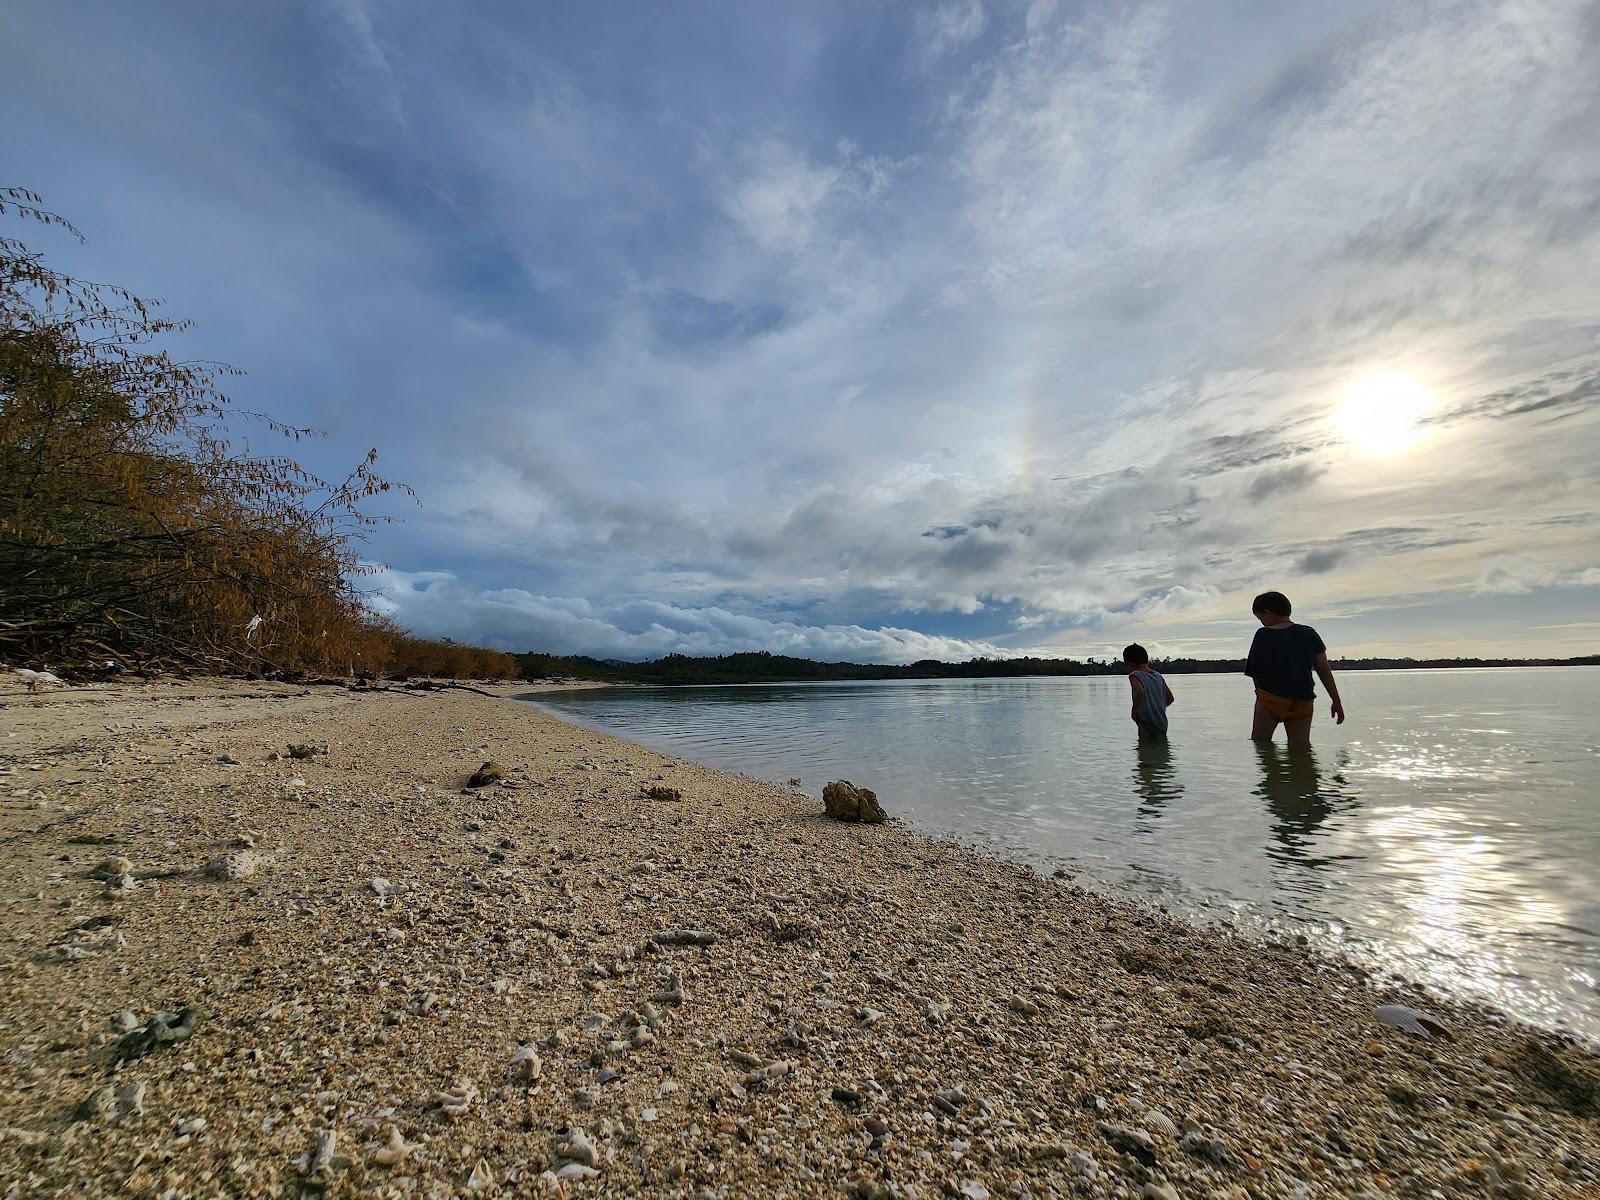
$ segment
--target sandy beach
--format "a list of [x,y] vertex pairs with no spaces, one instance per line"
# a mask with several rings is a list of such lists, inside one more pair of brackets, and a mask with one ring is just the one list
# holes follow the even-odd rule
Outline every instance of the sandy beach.
[[[904,829],[832,822],[817,797],[701,767],[565,724],[507,698],[456,691],[408,695],[232,681],[134,683],[29,691],[0,674],[0,1099],[0,1196],[461,1196],[492,1195],[994,1197],[1600,1196],[1600,1069],[1592,1053],[1477,1010],[1305,955],[1191,927]],[[505,779],[467,790],[466,779],[488,759],[504,765]],[[1412,1029],[1378,1019],[1387,1004],[1424,1014]]]

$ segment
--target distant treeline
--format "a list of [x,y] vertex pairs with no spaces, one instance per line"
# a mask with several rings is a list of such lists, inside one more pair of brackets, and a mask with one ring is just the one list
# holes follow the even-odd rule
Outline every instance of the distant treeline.
[[[655,660],[636,663],[530,652],[516,656],[525,679],[573,678],[603,682],[649,684],[668,686],[822,681],[1107,675],[1121,672],[1121,663],[1090,658],[1086,661],[1029,657],[1010,659],[975,658],[958,664],[926,659],[905,666],[816,661],[761,652],[747,652],[714,657],[696,657],[674,654]],[[1600,655],[1563,659],[1446,659],[1372,658],[1335,660],[1335,670],[1405,669],[1577,665],[1600,665]],[[1167,673],[1238,673],[1244,671],[1244,659],[1224,660],[1180,658],[1155,661],[1156,668]]]

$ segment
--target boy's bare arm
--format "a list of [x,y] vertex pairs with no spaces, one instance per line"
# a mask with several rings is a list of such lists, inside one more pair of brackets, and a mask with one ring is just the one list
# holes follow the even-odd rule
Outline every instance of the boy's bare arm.
[[1166,694],[1166,702],[1168,706],[1170,706],[1175,703],[1175,697],[1169,686],[1165,688]]
[[1345,713],[1337,686],[1325,652],[1317,653],[1314,662],[1314,669],[1331,699],[1331,710],[1337,724],[1342,724],[1345,719]]
[[1134,675],[1128,675],[1132,692],[1132,705],[1130,715],[1136,722],[1139,720],[1138,713],[1139,704],[1143,697],[1143,686],[1140,680]]

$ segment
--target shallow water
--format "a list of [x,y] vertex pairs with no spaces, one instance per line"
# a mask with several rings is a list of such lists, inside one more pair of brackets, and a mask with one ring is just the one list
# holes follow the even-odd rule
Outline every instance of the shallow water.
[[1298,932],[1362,961],[1495,1004],[1521,1018],[1600,1039],[1600,668],[1347,672],[1340,683],[1352,719],[1335,727],[1321,702],[1310,753],[1248,741],[1251,692],[1240,676],[1173,676],[1172,732],[1167,744],[1139,744],[1128,716],[1128,684],[1118,677],[594,690],[540,695],[539,703],[559,716],[678,756],[780,782],[797,775],[814,796],[829,779],[846,778],[877,791],[889,812],[922,829],[979,844],[1047,870],[1065,866],[1088,882],[1204,917],[1224,916],[1247,929]]

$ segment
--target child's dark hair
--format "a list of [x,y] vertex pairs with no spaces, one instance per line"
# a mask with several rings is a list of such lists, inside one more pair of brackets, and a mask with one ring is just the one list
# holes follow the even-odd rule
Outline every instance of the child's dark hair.
[[1252,606],[1252,613],[1268,612],[1286,618],[1292,615],[1292,607],[1290,601],[1283,593],[1275,591],[1268,591],[1257,596],[1254,600]]
[[1148,653],[1142,645],[1135,643],[1127,646],[1123,652],[1123,662],[1135,665],[1147,665],[1149,661]]

